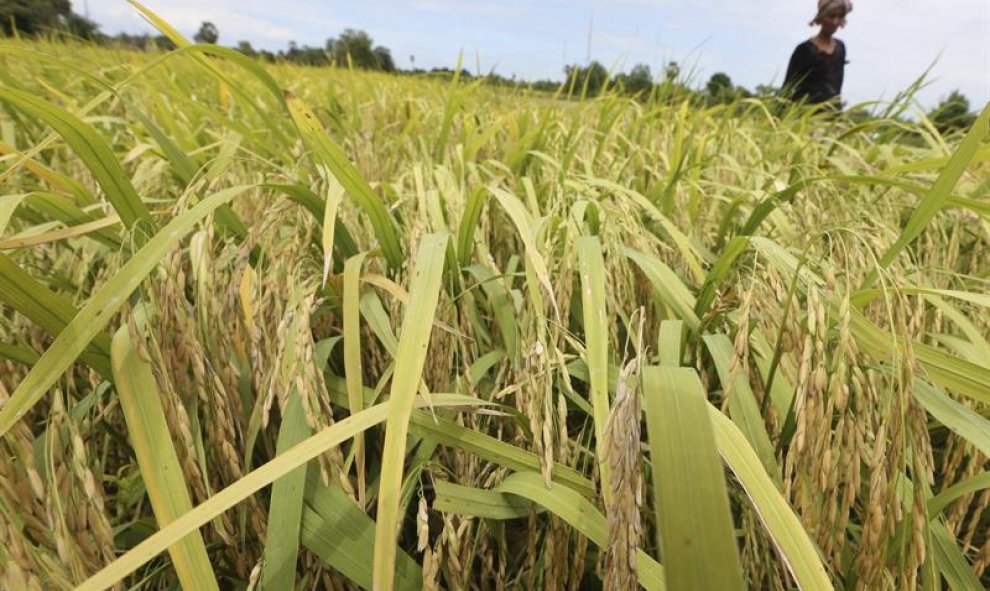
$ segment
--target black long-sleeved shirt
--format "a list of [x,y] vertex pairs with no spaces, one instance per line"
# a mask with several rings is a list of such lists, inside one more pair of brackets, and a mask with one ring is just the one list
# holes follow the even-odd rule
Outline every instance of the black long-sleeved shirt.
[[803,100],[815,104],[835,100],[841,93],[844,75],[844,66],[846,62],[846,51],[844,43],[836,38],[836,49],[830,54],[824,53],[809,39],[796,47],[791,57],[783,86],[792,90],[793,100]]

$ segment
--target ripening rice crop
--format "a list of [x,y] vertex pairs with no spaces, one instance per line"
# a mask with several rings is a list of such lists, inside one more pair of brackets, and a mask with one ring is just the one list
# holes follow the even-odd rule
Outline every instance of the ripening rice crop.
[[191,45],[159,22],[180,48],[160,55],[10,39],[0,46],[0,588],[5,589],[649,589],[980,589],[990,582],[990,179],[989,108],[967,134],[942,138],[928,122],[895,119],[904,102],[873,118],[828,117],[749,99],[707,108],[661,92],[644,101],[612,94],[593,99],[493,88],[479,83],[256,63],[228,49]]

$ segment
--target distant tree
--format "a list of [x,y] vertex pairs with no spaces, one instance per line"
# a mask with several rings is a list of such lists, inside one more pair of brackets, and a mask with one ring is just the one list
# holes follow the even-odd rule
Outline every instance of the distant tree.
[[349,28],[344,30],[338,39],[329,39],[326,47],[338,65],[346,65],[350,62],[354,67],[364,69],[378,69],[378,58],[375,53],[372,39],[369,34],[364,31]]
[[152,41],[153,46],[157,48],[162,50],[169,51],[176,49],[174,42],[165,35],[158,35],[153,38]]
[[203,21],[198,31],[194,36],[194,40],[198,43],[216,44],[219,39],[219,32],[217,27],[211,22],[207,21]]
[[[433,76],[449,80],[453,80],[454,76],[458,72],[454,69],[449,67],[437,67],[431,69],[429,73]],[[469,69],[461,68],[460,73],[458,74],[461,79],[468,79],[472,78],[472,74]]]
[[93,21],[81,15],[71,12],[62,18],[66,29],[70,34],[76,37],[88,40],[97,40],[101,35],[99,25]]
[[236,49],[243,54],[250,57],[253,57],[257,55],[257,53],[250,42],[245,40],[243,40],[238,42]]
[[608,71],[600,62],[593,60],[588,66],[583,68],[577,65],[569,66],[565,67],[565,75],[569,81],[573,79],[576,81],[576,88],[579,92],[586,86],[588,96],[596,96],[600,94],[604,91],[608,80]]
[[927,115],[941,134],[947,134],[955,131],[968,129],[975,123],[976,115],[971,112],[969,100],[960,91],[955,90]]
[[132,35],[122,32],[121,32],[109,38],[113,44],[126,49],[141,50],[145,50],[149,42],[149,39],[147,35]]
[[706,92],[709,100],[712,104],[728,102],[730,101],[734,93],[732,82],[730,77],[726,74],[722,72],[714,73],[706,84]]
[[71,13],[71,4],[69,0],[0,0],[0,30],[5,35],[11,35],[15,29],[20,35],[36,35],[62,26]]
[[375,56],[377,64],[377,69],[387,72],[394,72],[396,68],[393,58],[389,49],[383,46],[378,46],[374,48],[373,52]]
[[636,64],[628,74],[622,76],[621,81],[626,92],[633,94],[648,95],[653,85],[652,73],[649,66],[644,64]]
[[327,66],[330,62],[330,58],[328,50],[322,47],[301,46],[294,41],[290,41],[288,51],[279,53],[280,57],[292,62],[311,66]]
[[538,80],[532,83],[531,86],[534,90],[548,92],[554,92],[560,87],[560,83],[552,80],[546,79]]

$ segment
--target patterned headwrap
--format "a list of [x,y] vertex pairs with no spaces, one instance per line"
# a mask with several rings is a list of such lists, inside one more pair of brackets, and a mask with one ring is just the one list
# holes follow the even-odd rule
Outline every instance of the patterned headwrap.
[[[853,6],[851,0],[818,0],[818,11],[816,15],[809,25],[813,25],[818,24],[823,16],[837,9],[843,9],[846,14],[852,12]],[[845,20],[843,20],[843,25],[845,25]]]

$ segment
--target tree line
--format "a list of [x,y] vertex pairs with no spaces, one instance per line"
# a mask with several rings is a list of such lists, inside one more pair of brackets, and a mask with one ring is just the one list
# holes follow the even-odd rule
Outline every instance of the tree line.
[[[718,71],[699,89],[689,88],[677,62],[667,63],[661,76],[654,76],[648,64],[636,64],[627,72],[612,73],[597,60],[583,66],[575,64],[564,67],[565,81],[548,80],[528,81],[504,77],[492,71],[483,77],[487,84],[531,88],[538,91],[557,92],[564,84],[568,96],[597,96],[608,92],[646,99],[657,96],[679,99],[687,98],[701,105],[733,104],[741,98],[781,96],[780,89],[767,85],[759,85],[753,91],[734,84],[728,74]],[[0,32],[5,35],[37,36],[42,35],[74,37],[98,44],[115,46],[138,50],[170,50],[175,47],[167,37],[160,35],[104,34],[97,23],[73,11],[70,0],[0,0]],[[272,51],[254,48],[249,41],[238,41],[233,47],[248,56],[270,62],[285,61],[314,67],[337,66],[404,74],[454,77],[455,71],[449,68],[434,68],[429,71],[415,67],[415,56],[409,56],[410,68],[399,69],[389,48],[375,44],[368,32],[347,28],[337,37],[328,38],[323,46],[300,45],[291,40],[285,50]],[[967,98],[956,89],[927,114],[937,129],[943,133],[967,129],[977,119]],[[212,22],[204,21],[194,36],[196,43],[218,44],[220,40],[220,29]],[[473,78],[471,71],[462,69],[456,74],[465,79]]]

